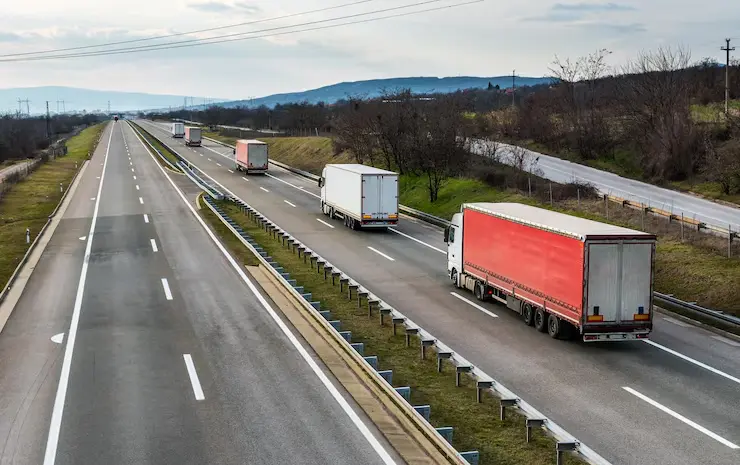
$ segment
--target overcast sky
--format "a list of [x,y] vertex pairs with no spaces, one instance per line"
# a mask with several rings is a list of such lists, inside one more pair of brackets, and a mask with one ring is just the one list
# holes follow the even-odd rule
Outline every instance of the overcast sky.
[[[404,76],[503,75],[515,69],[518,75],[544,76],[554,55],[575,57],[603,47],[614,52],[609,59],[615,66],[644,49],[680,44],[690,47],[693,59],[710,56],[725,60],[720,48],[726,37],[735,37],[740,51],[740,2],[729,0],[648,0],[582,1],[518,0],[514,2],[487,0],[480,3],[415,15],[329,29],[204,46],[142,53],[45,61],[0,63],[0,88],[59,85],[111,90],[237,98],[309,89],[338,82]],[[0,24],[0,54],[11,54],[143,38],[251,21],[349,3],[353,0],[30,0],[4,2]],[[286,26],[421,2],[425,0],[373,0],[357,5],[279,20],[199,34],[198,38]],[[397,13],[460,3],[467,0],[443,0],[403,10]],[[194,38],[182,36],[165,40],[176,41]],[[157,42],[142,42],[126,46],[142,46]]]

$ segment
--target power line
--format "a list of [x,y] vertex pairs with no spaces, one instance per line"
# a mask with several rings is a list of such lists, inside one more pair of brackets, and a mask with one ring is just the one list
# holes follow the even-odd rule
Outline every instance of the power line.
[[122,52],[132,53],[138,51],[158,50],[162,49],[177,48],[176,46],[187,44],[205,44],[212,43],[207,41],[246,36],[266,32],[289,29],[300,26],[320,24],[338,20],[364,16],[429,4],[430,3],[437,3],[444,0],[426,0],[421,2],[395,7],[388,8],[350,15],[301,23],[295,25],[281,26],[277,27],[245,32],[220,35],[208,38],[200,39],[192,39],[161,44],[146,45],[133,47],[129,47],[107,50],[75,53],[73,54],[53,55],[37,57],[31,57],[24,59],[12,59],[4,60],[0,59],[0,62],[9,61],[35,61],[53,58],[68,58],[82,56],[100,56]]
[[428,12],[453,8],[482,2],[486,0],[474,0],[440,7],[423,9],[415,11],[341,23],[337,24],[307,28],[279,33],[271,33],[247,37],[232,37],[298,27],[299,26],[322,23],[344,19],[417,6],[442,1],[440,0],[430,0],[414,4],[373,11],[365,13],[350,15],[324,20],[308,22],[294,25],[266,29],[244,33],[232,34],[203,39],[199,39],[141,47],[136,47],[95,52],[88,52],[75,54],[22,58],[0,59],[0,62],[33,61],[61,58],[71,58],[123,54],[161,50],[165,50],[223,43],[298,33],[332,28],[412,15]]
[[334,6],[312,10],[269,18],[204,29],[145,38],[105,43],[96,45],[81,46],[40,51],[0,55],[0,58],[35,55],[68,51],[79,50],[142,42],[181,36],[238,27],[267,22],[326,11],[343,8],[360,4],[371,2],[376,0],[361,0]]

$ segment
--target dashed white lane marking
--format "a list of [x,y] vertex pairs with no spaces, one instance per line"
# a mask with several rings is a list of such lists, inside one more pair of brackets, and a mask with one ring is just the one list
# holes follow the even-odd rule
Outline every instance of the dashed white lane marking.
[[490,311],[462,296],[454,292],[449,292],[452,296],[466,303],[476,309],[484,313],[485,314],[494,318],[498,318],[498,315]]
[[330,228],[332,229],[336,228],[334,226],[318,218],[316,220],[321,223]]
[[292,203],[287,200],[284,200],[284,202],[292,207],[297,208],[297,206],[296,205]]
[[173,300],[173,298],[168,281],[166,278],[162,278],[161,281],[165,295],[166,299],[169,300]]
[[385,258],[390,261],[395,261],[395,259],[384,253],[370,246],[367,246],[368,249]]
[[192,358],[190,354],[183,354],[184,359],[196,400],[201,401],[205,399],[205,397],[198,377]]
[[260,186],[260,189],[264,191],[269,193],[269,190],[265,188]]
[[155,239],[150,239],[151,246],[153,250],[154,253],[158,252],[158,248]]

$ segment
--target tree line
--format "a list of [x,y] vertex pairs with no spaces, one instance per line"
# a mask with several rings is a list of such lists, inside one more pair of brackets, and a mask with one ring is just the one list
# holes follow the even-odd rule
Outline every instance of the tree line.
[[[417,95],[406,89],[387,90],[378,98],[348,98],[332,104],[295,103],[268,108],[211,108],[197,112],[180,111],[158,116],[191,119],[207,124],[222,124],[260,129],[317,131],[332,134],[337,153],[348,149],[358,161],[428,178],[430,200],[436,200],[441,184],[450,176],[475,174],[493,184],[515,184],[519,189],[527,179],[506,169],[500,161],[505,156],[509,165],[528,165],[530,173],[536,161],[527,159],[527,152],[515,149],[502,151],[499,142],[506,142],[618,170],[625,174],[659,183],[699,178],[718,183],[726,194],[740,192],[740,111],[732,109],[726,115],[722,110],[725,69],[709,58],[692,63],[689,51],[679,48],[662,48],[642,53],[618,69],[608,66],[609,50],[598,50],[586,56],[574,59],[555,57],[550,67],[552,83],[512,90],[490,86],[486,89],[471,89],[449,94]],[[730,91],[733,98],[740,97],[740,63],[732,62],[730,72]]]
[[39,151],[48,147],[58,136],[70,133],[77,127],[90,125],[100,120],[103,116],[90,114],[84,115],[58,115],[50,118],[51,138],[47,137],[47,122],[45,118],[20,118],[8,115],[0,117],[0,163],[7,160],[35,157]]

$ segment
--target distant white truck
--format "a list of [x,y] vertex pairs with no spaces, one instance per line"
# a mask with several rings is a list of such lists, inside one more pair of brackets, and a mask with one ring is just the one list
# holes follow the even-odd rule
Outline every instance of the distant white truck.
[[183,138],[185,134],[185,128],[184,123],[180,122],[173,122],[171,128],[172,137],[175,138]]
[[202,138],[202,129],[197,127],[185,127],[185,131],[184,136],[186,146],[201,146]]
[[380,228],[395,227],[398,223],[398,173],[358,164],[326,164],[318,183],[321,190],[321,200],[322,212],[331,218],[343,218],[345,226],[357,230],[363,228]]
[[249,140],[241,139],[236,142],[234,151],[235,159],[235,169],[238,171],[243,171],[249,174],[256,172],[263,173],[267,172],[269,160],[268,147],[266,143],[258,140]]

